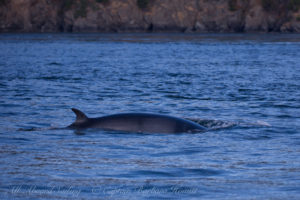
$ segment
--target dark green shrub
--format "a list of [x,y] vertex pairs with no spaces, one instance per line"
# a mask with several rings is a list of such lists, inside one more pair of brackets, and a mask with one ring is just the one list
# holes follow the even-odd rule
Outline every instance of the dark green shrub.
[[300,0],[261,0],[262,6],[264,9],[265,10],[269,12],[270,11],[276,11],[274,12],[289,10],[294,11],[298,11],[300,7]]
[[5,5],[7,2],[7,0],[0,0],[0,6]]
[[230,11],[236,11],[237,9],[237,0],[228,0],[228,7]]
[[75,18],[82,17],[86,17],[87,12],[88,2],[87,0],[80,0],[79,5],[79,6],[76,10],[74,16]]
[[75,0],[66,0],[64,1],[63,2],[63,6],[64,10],[68,10],[71,9],[72,6],[76,3]]
[[264,9],[265,10],[267,11],[278,10],[280,5],[280,0],[262,0],[262,2],[261,0],[262,6]]
[[109,2],[109,0],[94,0],[98,3],[108,4]]
[[137,4],[139,8],[143,9],[147,8],[149,4],[149,0],[137,0]]
[[289,0],[288,5],[288,9],[294,11],[298,11],[300,7],[300,0]]

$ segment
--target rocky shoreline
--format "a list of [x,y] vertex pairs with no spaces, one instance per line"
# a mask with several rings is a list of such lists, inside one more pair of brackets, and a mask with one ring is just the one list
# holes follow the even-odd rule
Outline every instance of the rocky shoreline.
[[67,0],[63,1],[59,0],[0,0],[0,32],[197,32],[202,33],[213,32],[217,33],[234,32],[289,32],[300,33],[300,0],[190,0]]

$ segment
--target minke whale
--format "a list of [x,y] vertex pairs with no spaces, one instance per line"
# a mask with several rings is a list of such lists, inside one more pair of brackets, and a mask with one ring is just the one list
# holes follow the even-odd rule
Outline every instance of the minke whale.
[[116,114],[95,118],[90,118],[86,116],[83,112],[72,107],[72,111],[76,114],[76,121],[66,128],[77,129],[82,129],[93,128],[111,131],[129,132],[140,133],[191,133],[202,132],[207,130],[206,128],[196,123],[189,120],[179,118],[166,115],[159,114],[141,113],[132,113]]

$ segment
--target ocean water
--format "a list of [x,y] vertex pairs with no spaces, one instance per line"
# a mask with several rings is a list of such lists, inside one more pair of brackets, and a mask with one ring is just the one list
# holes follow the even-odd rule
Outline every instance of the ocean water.
[[[300,35],[269,34],[138,34],[0,34],[0,199],[7,199],[274,199],[300,199]],[[71,110],[72,107],[78,108],[91,117],[128,112],[147,112],[164,114],[191,119],[208,128],[208,132],[192,134],[146,134],[111,132],[99,130],[86,130],[78,131],[63,129],[74,121],[75,116]]]

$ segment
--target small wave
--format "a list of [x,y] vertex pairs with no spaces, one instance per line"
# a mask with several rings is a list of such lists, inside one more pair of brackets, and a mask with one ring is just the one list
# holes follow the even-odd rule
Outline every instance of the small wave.
[[204,119],[196,118],[186,118],[186,119],[197,123],[209,129],[210,130],[214,130],[225,129],[238,126],[241,127],[250,127],[248,128],[255,127],[271,127],[272,125],[267,122],[260,120],[253,122],[242,121],[234,122],[219,120]]
[[51,62],[46,65],[55,66],[62,66],[64,64],[55,62]]
[[184,171],[185,173],[190,175],[191,176],[195,177],[196,176],[213,176],[217,175],[222,174],[222,171],[218,170],[209,169],[205,169],[199,168],[200,169],[194,168],[190,169],[184,169]]
[[79,77],[73,77],[57,76],[42,76],[35,79],[40,80],[55,81],[59,80],[68,81],[77,81],[83,79]]
[[173,99],[183,99],[192,100],[196,100],[199,98],[193,97],[191,97],[179,95],[165,95],[165,97]]
[[27,132],[36,131],[40,131],[55,130],[59,130],[63,128],[51,127],[29,127],[27,128],[20,128],[16,130],[19,131],[23,131]]
[[256,122],[257,125],[262,126],[271,127],[271,125],[267,122],[259,120]]
[[57,76],[42,76],[44,77],[40,77],[37,79],[44,80],[58,80],[63,79],[61,77]]
[[148,176],[153,176],[158,177],[156,176],[163,177],[172,177],[176,176],[174,174],[170,172],[162,171],[146,170],[138,170],[134,172],[134,174],[143,176],[147,175]]
[[272,127],[272,125],[267,122],[260,120],[258,120],[253,122],[249,121],[242,120],[244,121],[239,121],[237,124],[238,126],[243,127]]
[[197,123],[211,130],[215,130],[222,129],[230,128],[237,125],[237,123],[233,122],[218,120],[203,119],[197,118],[186,118],[186,119]]
[[191,177],[200,176],[213,176],[221,174],[222,172],[217,170],[209,169],[204,169],[200,168],[198,169],[194,168],[190,169],[183,168],[180,168],[176,169],[171,169],[168,171],[147,170],[140,170],[134,171],[132,175],[135,176],[145,176],[145,175],[149,176],[153,176],[158,177],[156,176],[163,177],[180,177],[193,176]]

